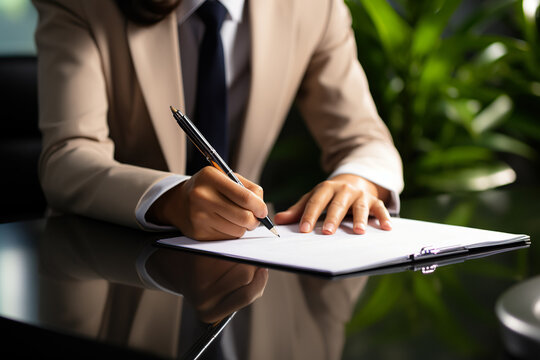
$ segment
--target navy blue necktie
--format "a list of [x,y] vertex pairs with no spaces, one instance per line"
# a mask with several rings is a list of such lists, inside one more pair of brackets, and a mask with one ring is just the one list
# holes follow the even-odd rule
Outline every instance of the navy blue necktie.
[[[225,161],[228,157],[228,147],[227,93],[223,47],[220,34],[220,30],[227,13],[225,7],[216,0],[206,0],[196,12],[205,25],[205,31],[199,52],[197,86],[194,118],[196,126]],[[198,151],[194,149],[190,160],[187,165],[187,174],[193,174],[209,164]]]

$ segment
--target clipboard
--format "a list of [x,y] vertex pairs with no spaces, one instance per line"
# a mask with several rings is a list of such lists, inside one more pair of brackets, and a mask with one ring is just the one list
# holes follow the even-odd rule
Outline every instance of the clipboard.
[[335,235],[322,235],[319,224],[311,234],[299,234],[297,224],[280,226],[281,239],[270,238],[266,229],[260,227],[246,234],[240,239],[219,241],[201,242],[184,237],[177,237],[158,240],[157,245],[210,255],[271,268],[330,277],[379,273],[383,271],[401,271],[432,262],[438,266],[444,264],[443,260],[456,259],[469,259],[485,254],[489,255],[507,249],[530,247],[530,236],[523,234],[515,234],[399,218],[393,218],[393,230],[387,231],[379,230],[375,221],[371,222],[366,234],[360,235],[352,233],[352,221],[344,221]]

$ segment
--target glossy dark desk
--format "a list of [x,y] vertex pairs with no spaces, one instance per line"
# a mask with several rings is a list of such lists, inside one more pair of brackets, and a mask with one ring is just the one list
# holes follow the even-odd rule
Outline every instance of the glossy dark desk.
[[[238,358],[449,359],[512,359],[504,348],[494,307],[498,297],[513,284],[540,274],[540,253],[534,243],[540,230],[540,190],[517,189],[493,191],[472,195],[455,195],[403,201],[401,215],[405,217],[531,235],[532,247],[438,268],[430,274],[414,271],[339,279],[328,279],[270,269],[263,295],[252,304],[238,312],[229,329],[228,340]],[[180,294],[191,280],[194,272],[207,273],[217,270],[216,279],[236,264],[241,269],[251,266],[155,247],[152,242],[165,235],[145,233],[75,216],[59,217],[0,225],[0,329],[2,333],[2,354],[89,358],[106,355],[140,358],[169,358],[180,355],[201,332],[193,306],[179,306]],[[235,304],[251,301],[245,296],[232,302],[225,297],[221,304],[206,305],[220,308],[225,312],[234,310]]]

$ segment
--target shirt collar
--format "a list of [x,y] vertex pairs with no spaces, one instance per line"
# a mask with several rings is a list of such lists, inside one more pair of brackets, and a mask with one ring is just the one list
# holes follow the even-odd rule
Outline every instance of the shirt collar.
[[[177,13],[178,23],[180,25],[184,22],[203,4],[205,0],[182,0],[179,5],[177,9]],[[227,18],[228,19],[238,23],[242,22],[243,9],[245,4],[245,0],[219,0],[220,3],[226,8],[228,13]]]

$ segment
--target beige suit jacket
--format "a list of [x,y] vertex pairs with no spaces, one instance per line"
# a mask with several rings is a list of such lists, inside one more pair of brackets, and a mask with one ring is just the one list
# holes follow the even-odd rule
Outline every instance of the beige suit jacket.
[[[141,198],[152,185],[172,172],[182,174],[185,168],[185,137],[171,117],[169,106],[184,107],[177,24],[174,12],[164,20],[152,26],[140,26],[126,20],[111,0],[33,0],[40,14],[36,36],[39,59],[40,126],[43,136],[43,149],[39,170],[42,186],[51,207],[134,227],[138,226],[134,212]],[[322,150],[322,163],[325,170],[331,171],[341,164],[355,162],[364,167],[390,175],[393,180],[387,186],[398,192],[402,189],[401,162],[387,129],[378,116],[363,72],[357,60],[354,38],[350,25],[350,16],[342,0],[251,0],[248,4],[251,27],[251,76],[250,93],[236,158],[232,162],[232,169],[257,182],[265,161],[278,135],[291,104],[296,100],[309,128]]]

